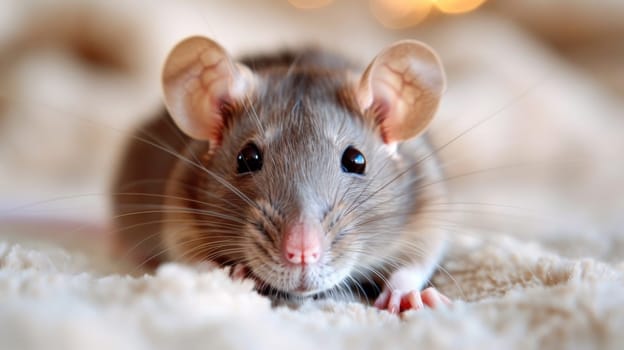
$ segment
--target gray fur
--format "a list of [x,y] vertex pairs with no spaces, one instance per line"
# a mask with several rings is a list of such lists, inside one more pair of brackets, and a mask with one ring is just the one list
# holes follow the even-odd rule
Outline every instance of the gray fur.
[[[225,124],[221,145],[211,147],[206,143],[188,139],[179,151],[186,158],[199,161],[204,170],[179,160],[162,177],[167,179],[163,207],[165,224],[160,226],[161,245],[170,259],[191,262],[210,260],[223,265],[244,264],[262,287],[295,295],[308,295],[339,288],[344,285],[383,279],[400,266],[415,262],[428,266],[437,264],[437,253],[427,254],[427,250],[436,248],[444,238],[422,213],[426,206],[444,197],[440,169],[424,136],[399,145],[396,156],[391,155],[373,118],[359,114],[336,98],[352,85],[347,71],[300,66],[293,60],[286,66],[263,65],[256,73],[260,78],[254,94],[242,103],[242,109]],[[305,269],[287,268],[280,256],[283,224],[303,216],[318,220],[325,230],[324,251],[320,262]],[[252,174],[240,175],[236,173],[236,155],[249,142],[254,142],[262,152],[264,160],[262,170]],[[341,159],[344,150],[351,144],[366,156],[366,171],[364,176],[342,172]],[[240,191],[245,199],[230,188],[226,183]],[[176,208],[190,208],[194,210],[171,210]]]

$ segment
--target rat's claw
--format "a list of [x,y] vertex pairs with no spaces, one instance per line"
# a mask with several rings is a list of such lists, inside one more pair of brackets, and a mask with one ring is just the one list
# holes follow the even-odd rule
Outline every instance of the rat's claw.
[[428,287],[420,293],[420,295],[423,304],[431,308],[435,308],[441,306],[449,306],[453,303],[448,297],[442,294],[436,289],[432,287]]
[[242,264],[235,264],[237,265],[232,266],[230,270],[230,277],[235,280],[241,280],[246,278],[247,277],[249,272],[247,268]]
[[230,277],[236,281],[240,281],[245,279],[253,281],[255,289],[258,290],[261,285],[259,281],[253,277],[249,268],[242,264],[237,264],[230,267]]
[[422,309],[424,306],[421,292],[415,291],[411,291],[404,297],[404,301],[401,306],[401,311],[410,310],[415,310]]
[[390,295],[391,294],[389,289],[384,289],[380,295],[377,298],[373,306],[379,309],[385,309],[388,303]]
[[429,287],[422,291],[411,291],[391,290],[387,289],[382,292],[374,303],[374,307],[397,314],[409,310],[417,310],[426,306],[430,308],[437,308],[443,306],[448,306],[452,304],[452,302],[449,298],[442,294],[433,287]]

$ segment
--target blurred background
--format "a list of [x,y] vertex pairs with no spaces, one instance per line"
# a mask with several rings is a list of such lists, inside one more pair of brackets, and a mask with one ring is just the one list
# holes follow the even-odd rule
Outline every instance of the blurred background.
[[624,142],[624,2],[617,0],[586,1],[580,0],[247,0],[128,1],[90,0],[1,0],[0,5],[0,236],[22,239],[26,237],[59,240],[66,244],[101,248],[107,241],[108,200],[107,191],[121,149],[134,126],[157,112],[161,108],[160,67],[168,51],[183,37],[199,34],[214,38],[234,55],[310,45],[326,47],[365,65],[385,46],[404,37],[422,40],[438,51],[447,69],[449,84],[430,135],[444,164],[453,199],[439,211],[462,215],[452,223],[455,231],[482,234],[502,233],[527,237],[569,256],[592,256],[606,260],[617,260],[624,249],[624,166],[620,163]]

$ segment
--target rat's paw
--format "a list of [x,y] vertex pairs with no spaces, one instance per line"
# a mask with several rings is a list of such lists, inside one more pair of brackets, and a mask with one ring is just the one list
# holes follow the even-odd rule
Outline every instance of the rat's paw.
[[241,264],[236,264],[230,268],[230,277],[235,280],[242,280],[248,277],[249,273],[249,271],[245,265]]
[[259,290],[261,284],[258,280],[254,278],[249,268],[242,264],[236,264],[231,266],[229,272],[230,277],[235,281],[249,280],[253,281],[255,290]]
[[385,289],[379,296],[373,305],[382,310],[386,310],[395,314],[409,310],[417,310],[424,307],[435,308],[452,305],[452,301],[447,297],[432,287],[428,287],[422,291],[413,290],[407,291]]

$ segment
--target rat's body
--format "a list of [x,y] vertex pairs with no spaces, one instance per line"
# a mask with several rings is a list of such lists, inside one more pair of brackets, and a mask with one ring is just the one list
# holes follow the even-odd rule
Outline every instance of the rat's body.
[[[385,288],[375,305],[394,311],[422,306],[419,292],[439,262],[445,244],[444,234],[428,216],[428,206],[445,199],[439,166],[424,136],[419,136],[438,103],[429,101],[429,87],[413,78],[391,83],[387,78],[407,77],[395,72],[394,59],[399,48],[401,54],[426,55],[411,43],[400,43],[372,63],[357,87],[357,69],[338,57],[314,51],[249,58],[240,62],[245,66],[231,62],[220,47],[206,39],[192,38],[175,48],[164,70],[165,97],[172,118],[166,113],[143,127],[129,145],[114,190],[114,203],[119,240],[136,258],[155,261],[172,260],[195,264],[208,262],[234,267],[240,276],[254,278],[259,289],[287,295],[306,296],[348,288],[375,281]],[[405,100],[420,104],[424,117],[415,118],[412,111],[396,123],[395,115],[406,112]],[[445,298],[430,291],[421,295],[425,304],[436,304]],[[383,84],[381,91],[375,87],[375,78]],[[440,83],[434,78],[434,88],[441,90]]]

